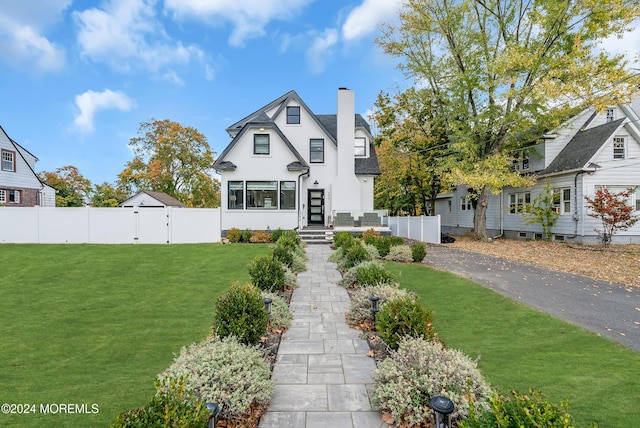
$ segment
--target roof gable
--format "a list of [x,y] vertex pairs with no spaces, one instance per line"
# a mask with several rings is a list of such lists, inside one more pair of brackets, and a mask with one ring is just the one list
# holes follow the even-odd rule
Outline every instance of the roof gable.
[[602,125],[578,131],[546,169],[542,171],[541,175],[545,175],[555,173],[585,168],[591,159],[598,153],[601,148],[614,133],[621,127],[626,118],[622,118]]
[[161,205],[175,207],[186,207],[186,205],[181,202],[173,197],[163,192],[147,191],[141,191],[133,196],[129,198],[120,204],[122,206],[129,206],[130,202],[140,198],[142,196],[147,195],[151,198],[159,202]]

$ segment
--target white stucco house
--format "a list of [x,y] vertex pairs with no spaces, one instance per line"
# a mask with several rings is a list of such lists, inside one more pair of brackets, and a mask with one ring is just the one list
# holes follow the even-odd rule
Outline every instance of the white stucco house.
[[[592,244],[602,242],[595,229],[602,229],[601,221],[589,216],[585,196],[593,197],[597,189],[603,186],[615,193],[635,186],[635,192],[627,203],[635,207],[635,215],[640,216],[640,117],[631,105],[613,105],[600,113],[593,109],[585,110],[545,136],[541,142],[518,151],[513,166],[523,174],[534,174],[537,178],[537,184],[531,188],[506,188],[498,195],[490,197],[487,215],[487,231],[494,236],[504,236],[513,238],[534,239],[542,237],[542,225],[526,225],[521,213],[524,204],[532,202],[537,195],[543,192],[548,182],[554,193],[554,207],[559,216],[553,230],[553,240]],[[436,214],[441,215],[442,232],[462,233],[473,228],[473,208],[467,196],[466,186],[457,186],[452,192],[439,195],[436,205]],[[640,222],[626,231],[619,231],[612,243],[640,243]]]
[[356,221],[366,213],[369,219],[373,212],[373,180],[380,172],[369,125],[361,115],[355,113],[354,92],[341,87],[337,93],[337,114],[315,114],[295,91],[291,91],[255,111],[227,128],[231,141],[215,162],[214,169],[221,175],[221,228],[224,234],[230,228],[259,230],[274,229],[299,229],[309,226],[328,226],[341,221]]
[[0,125],[0,206],[11,207],[55,206],[55,189],[41,182],[35,172],[35,165],[38,160],[35,156],[9,137],[5,131]]

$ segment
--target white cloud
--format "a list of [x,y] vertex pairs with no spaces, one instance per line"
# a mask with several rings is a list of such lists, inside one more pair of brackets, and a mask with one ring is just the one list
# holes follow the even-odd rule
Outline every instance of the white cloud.
[[74,125],[83,132],[92,132],[94,129],[94,118],[96,113],[100,110],[113,109],[117,109],[121,111],[128,111],[135,107],[135,102],[128,97],[124,93],[117,91],[112,91],[108,89],[101,92],[97,92],[89,90],[75,97],[75,103],[80,113],[74,118]]
[[638,67],[640,66],[637,62],[640,50],[640,19],[637,20],[631,25],[632,31],[624,33],[623,37],[619,38],[615,36],[610,37],[604,40],[601,46],[606,51],[613,54],[623,54],[632,67]]
[[318,74],[323,72],[326,66],[326,63],[330,57],[331,49],[338,41],[338,33],[336,29],[326,29],[322,35],[317,36],[309,49],[307,50],[306,55],[307,60],[312,72]]
[[15,64],[25,63],[29,68],[33,68],[37,71],[57,71],[64,67],[65,61],[65,52],[63,48],[50,41],[45,35],[48,29],[61,21],[64,10],[71,4],[71,0],[34,0],[29,2],[8,1],[0,2],[0,57]]
[[271,20],[288,20],[295,16],[302,8],[314,0],[165,0],[165,7],[179,17],[191,17],[210,22],[231,22],[234,28],[229,38],[229,43],[233,46],[243,46],[246,40],[264,35],[264,28]]
[[79,30],[78,41],[82,54],[93,61],[106,63],[116,70],[127,71],[134,69],[150,70],[156,72],[171,64],[187,64],[194,59],[201,59],[203,55],[201,50],[193,46],[185,46],[179,42],[172,42],[155,16],[156,0],[111,0],[105,4],[103,9],[94,8],[73,14]]
[[342,27],[342,32],[343,38],[347,41],[354,40],[368,35],[376,31],[380,23],[384,22],[396,16],[403,3],[399,0],[364,0],[362,4],[351,11],[344,23]]

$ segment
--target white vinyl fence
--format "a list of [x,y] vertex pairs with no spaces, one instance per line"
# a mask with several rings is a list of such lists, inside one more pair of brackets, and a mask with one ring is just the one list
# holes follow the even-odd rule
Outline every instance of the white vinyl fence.
[[79,208],[41,207],[17,207],[13,208],[0,208],[0,243],[74,243],[119,244],[135,243],[148,244],[187,243],[203,243],[220,242],[221,237],[220,220],[220,209],[171,208],[103,208],[83,207]]
[[436,216],[424,216],[388,217],[390,229],[394,235],[416,240],[429,243],[438,244],[441,242],[441,221],[440,214]]

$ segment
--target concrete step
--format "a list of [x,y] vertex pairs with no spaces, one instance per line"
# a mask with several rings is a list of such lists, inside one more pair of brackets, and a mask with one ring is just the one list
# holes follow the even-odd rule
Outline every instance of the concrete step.
[[307,243],[308,245],[323,244],[333,244],[333,230],[329,229],[301,229],[303,230],[298,230],[298,234],[303,242]]

